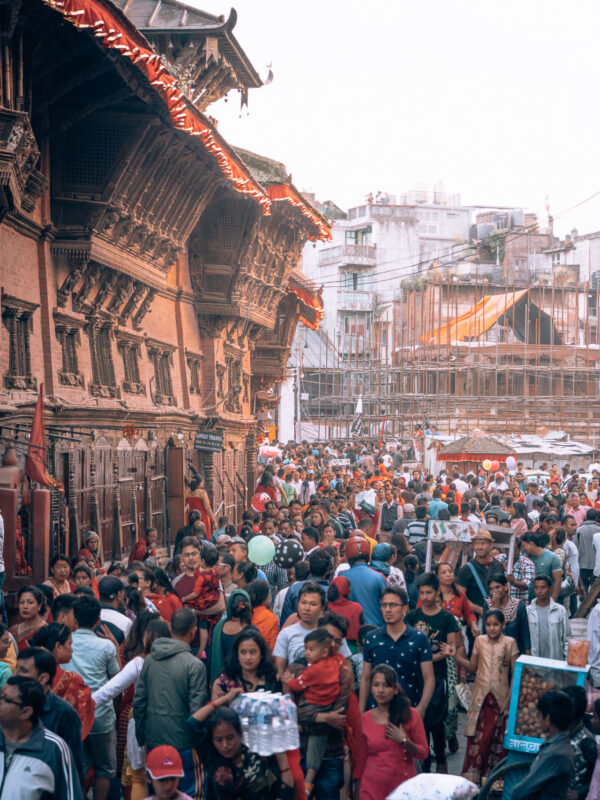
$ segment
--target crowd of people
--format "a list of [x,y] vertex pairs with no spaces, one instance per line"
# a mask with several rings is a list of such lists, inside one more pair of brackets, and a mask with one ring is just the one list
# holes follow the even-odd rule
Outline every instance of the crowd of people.
[[[600,574],[600,474],[587,480],[568,468],[550,467],[547,487],[527,477],[521,465],[490,474],[481,467],[467,475],[451,463],[437,476],[403,465],[400,452],[361,444],[304,443],[281,446],[281,455],[264,464],[250,504],[239,523],[214,513],[200,477],[195,475],[186,503],[186,523],[177,533],[172,554],[160,547],[154,528],[133,545],[127,563],[104,563],[99,533],[90,530],[76,558],[56,554],[45,583],[21,587],[14,625],[0,624],[0,797],[23,799],[80,797],[172,800],[385,799],[391,791],[420,772],[448,773],[448,753],[457,753],[466,736],[462,775],[480,786],[501,759],[516,660],[522,654],[565,661],[572,617]],[[512,799],[599,800],[600,764],[594,732],[600,733],[600,702],[588,719],[585,688],[568,686],[543,692],[537,701],[538,720],[546,738],[526,777],[512,789]],[[247,748],[235,698],[258,691],[289,693],[296,703],[300,748],[263,756]],[[474,531],[471,557],[460,565],[444,541],[428,541],[429,520],[471,522]],[[600,605],[589,617],[591,681],[600,689]],[[514,559],[497,545],[491,529],[514,532]],[[266,541],[270,559],[252,557]]]

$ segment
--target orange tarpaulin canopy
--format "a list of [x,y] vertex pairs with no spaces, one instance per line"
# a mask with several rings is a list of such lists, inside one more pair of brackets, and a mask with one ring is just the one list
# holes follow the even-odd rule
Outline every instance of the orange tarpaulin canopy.
[[306,315],[301,313],[299,321],[307,327],[316,331],[321,321],[325,315],[323,305],[321,299],[301,285],[293,276],[289,277],[288,290],[296,295],[308,309],[311,309],[314,319],[309,319]]
[[331,235],[325,219],[319,216],[289,187],[270,187],[267,191],[253,179],[248,169],[233,153],[231,148],[201,112],[195,108],[179,87],[175,78],[162,63],[160,55],[153,50],[144,36],[111,0],[42,0],[45,4],[59,13],[76,28],[90,30],[105,48],[116,50],[129,59],[144,75],[166,104],[174,127],[201,138],[205,147],[216,159],[222,171],[238,192],[252,196],[261,206],[264,214],[270,214],[272,189],[282,189],[281,193],[273,192],[273,199],[288,201],[319,229],[319,239],[330,239]]
[[520,291],[496,295],[486,295],[477,303],[467,311],[438,328],[431,331],[420,337],[421,342],[430,345],[446,345],[452,342],[463,342],[480,336],[492,327],[502,315],[528,293],[528,289]]

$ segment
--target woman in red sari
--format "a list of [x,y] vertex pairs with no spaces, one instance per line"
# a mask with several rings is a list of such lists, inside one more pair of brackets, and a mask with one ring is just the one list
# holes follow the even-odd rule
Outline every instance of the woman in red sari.
[[94,720],[95,704],[92,698],[90,688],[77,673],[64,670],[59,665],[70,662],[72,655],[72,637],[70,629],[64,624],[54,622],[39,630],[37,634],[31,638],[30,644],[39,647],[43,647],[53,654],[57,662],[57,670],[51,690],[59,697],[71,705],[76,711],[81,720],[82,726],[82,741],[90,733]]
[[47,624],[43,618],[47,609],[46,600],[43,592],[37,586],[25,586],[20,589],[18,593],[18,605],[20,622],[10,627],[10,632],[16,640],[19,652],[21,652],[29,646],[29,639],[41,628]]
[[193,510],[197,510],[200,514],[205,527],[207,540],[211,539],[212,531],[218,529],[218,524],[211,507],[208,494],[203,486],[203,480],[199,475],[195,475],[190,482],[190,493],[186,498],[187,513]]

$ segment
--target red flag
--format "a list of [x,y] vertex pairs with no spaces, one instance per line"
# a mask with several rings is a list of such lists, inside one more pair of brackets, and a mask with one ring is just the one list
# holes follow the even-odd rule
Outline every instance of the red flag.
[[386,417],[384,416],[382,420],[382,422],[380,434],[378,444],[378,452],[382,448],[384,432],[385,428]]
[[46,466],[46,451],[45,430],[43,416],[43,384],[40,384],[39,393],[31,428],[29,448],[26,463],[26,475],[31,479],[45,486],[52,486],[60,491],[64,491],[63,485],[47,474]]

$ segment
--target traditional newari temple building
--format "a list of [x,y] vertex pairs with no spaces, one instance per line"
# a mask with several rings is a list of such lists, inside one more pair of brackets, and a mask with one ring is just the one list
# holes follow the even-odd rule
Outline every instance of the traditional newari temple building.
[[[76,552],[87,529],[100,531],[105,557],[120,558],[149,524],[157,526],[162,541],[182,524],[186,483],[195,470],[205,478],[215,513],[237,520],[255,483],[256,448],[266,410],[277,403],[272,389],[282,378],[297,322],[316,328],[323,314],[320,296],[296,267],[306,240],[330,237],[328,221],[297,192],[283,164],[230,146],[205,110],[229,92],[239,92],[243,103],[262,82],[233,34],[235,11],[226,21],[171,0],[14,0],[0,3],[0,436],[5,465],[0,470],[0,504],[6,527],[5,560],[10,571],[16,528],[26,565],[13,582],[41,569],[52,552]],[[20,478],[40,384],[44,384],[48,471],[64,485],[65,492],[35,490]],[[43,537],[38,525],[51,523]]]

